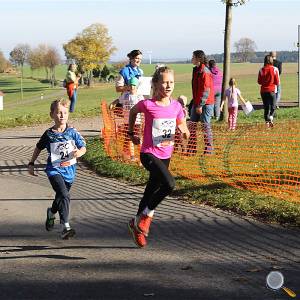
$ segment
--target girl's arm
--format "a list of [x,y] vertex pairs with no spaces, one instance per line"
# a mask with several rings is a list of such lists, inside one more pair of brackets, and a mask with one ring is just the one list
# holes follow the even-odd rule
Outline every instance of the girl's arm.
[[243,98],[241,94],[238,95],[238,96],[241,101],[242,101],[244,105],[246,104],[246,100]]
[[38,157],[41,151],[41,150],[36,147],[35,148],[30,161],[28,165],[28,171],[30,175],[35,176],[38,176],[36,175],[35,175],[34,170],[34,163],[35,161]]
[[180,130],[183,135],[183,136],[185,139],[189,139],[190,135],[190,133],[188,129],[187,124],[185,119],[181,119],[183,120],[179,120],[177,123],[177,126],[179,130]]

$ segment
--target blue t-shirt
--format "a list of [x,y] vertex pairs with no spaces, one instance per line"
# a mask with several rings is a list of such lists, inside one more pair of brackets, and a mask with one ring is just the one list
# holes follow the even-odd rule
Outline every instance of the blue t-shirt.
[[130,79],[133,77],[139,78],[139,77],[143,76],[143,70],[138,67],[133,67],[129,64],[122,68],[119,73],[124,78],[125,84],[126,85],[128,85]]
[[45,171],[48,177],[60,174],[66,182],[72,183],[74,181],[76,170],[76,158],[73,157],[73,151],[76,147],[79,149],[86,146],[85,140],[75,128],[69,127],[67,126],[64,132],[61,133],[53,131],[52,128],[47,129],[42,136],[36,146],[39,150],[47,149],[48,155],[47,163]]

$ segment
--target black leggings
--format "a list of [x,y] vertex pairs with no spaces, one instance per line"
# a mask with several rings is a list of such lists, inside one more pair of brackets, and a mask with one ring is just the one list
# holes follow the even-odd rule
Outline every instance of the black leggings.
[[263,102],[264,108],[264,117],[266,122],[267,122],[271,121],[270,116],[273,117],[274,117],[274,113],[276,108],[276,96],[274,92],[265,92],[260,94]]
[[148,181],[142,198],[139,205],[138,214],[140,214],[147,206],[150,210],[154,210],[164,198],[170,194],[173,190],[175,186],[175,181],[173,177],[168,169],[170,161],[170,159],[160,159],[149,153],[141,153],[140,156],[141,162],[146,169],[150,172],[150,176]]

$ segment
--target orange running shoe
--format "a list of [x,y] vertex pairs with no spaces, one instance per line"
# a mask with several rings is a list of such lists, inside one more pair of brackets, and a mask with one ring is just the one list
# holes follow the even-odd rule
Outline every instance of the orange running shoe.
[[144,234],[139,232],[135,225],[135,218],[133,218],[129,221],[128,226],[128,228],[136,245],[141,248],[145,247],[147,244],[147,242]]
[[149,229],[153,218],[143,214],[141,214],[138,218],[138,222],[137,227],[141,232],[142,233],[147,237],[149,233]]

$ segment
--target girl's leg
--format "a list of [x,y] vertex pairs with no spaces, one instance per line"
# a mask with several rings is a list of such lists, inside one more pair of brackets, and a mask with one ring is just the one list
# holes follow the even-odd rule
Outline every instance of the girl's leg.
[[230,108],[232,107],[228,108],[228,129],[230,130],[232,126],[232,108]]
[[276,108],[276,94],[274,93],[270,93],[270,115],[273,119]]
[[237,120],[238,112],[238,107],[233,107],[232,110],[232,122],[231,129],[234,130],[236,129]]
[[71,187],[71,183],[65,182],[62,176],[60,175],[56,175],[49,177],[49,180],[52,186],[52,187],[56,193],[55,198],[52,205],[51,211],[54,215],[57,212],[59,212],[60,219],[60,223],[64,224],[69,222],[69,214],[70,196],[69,192]]

